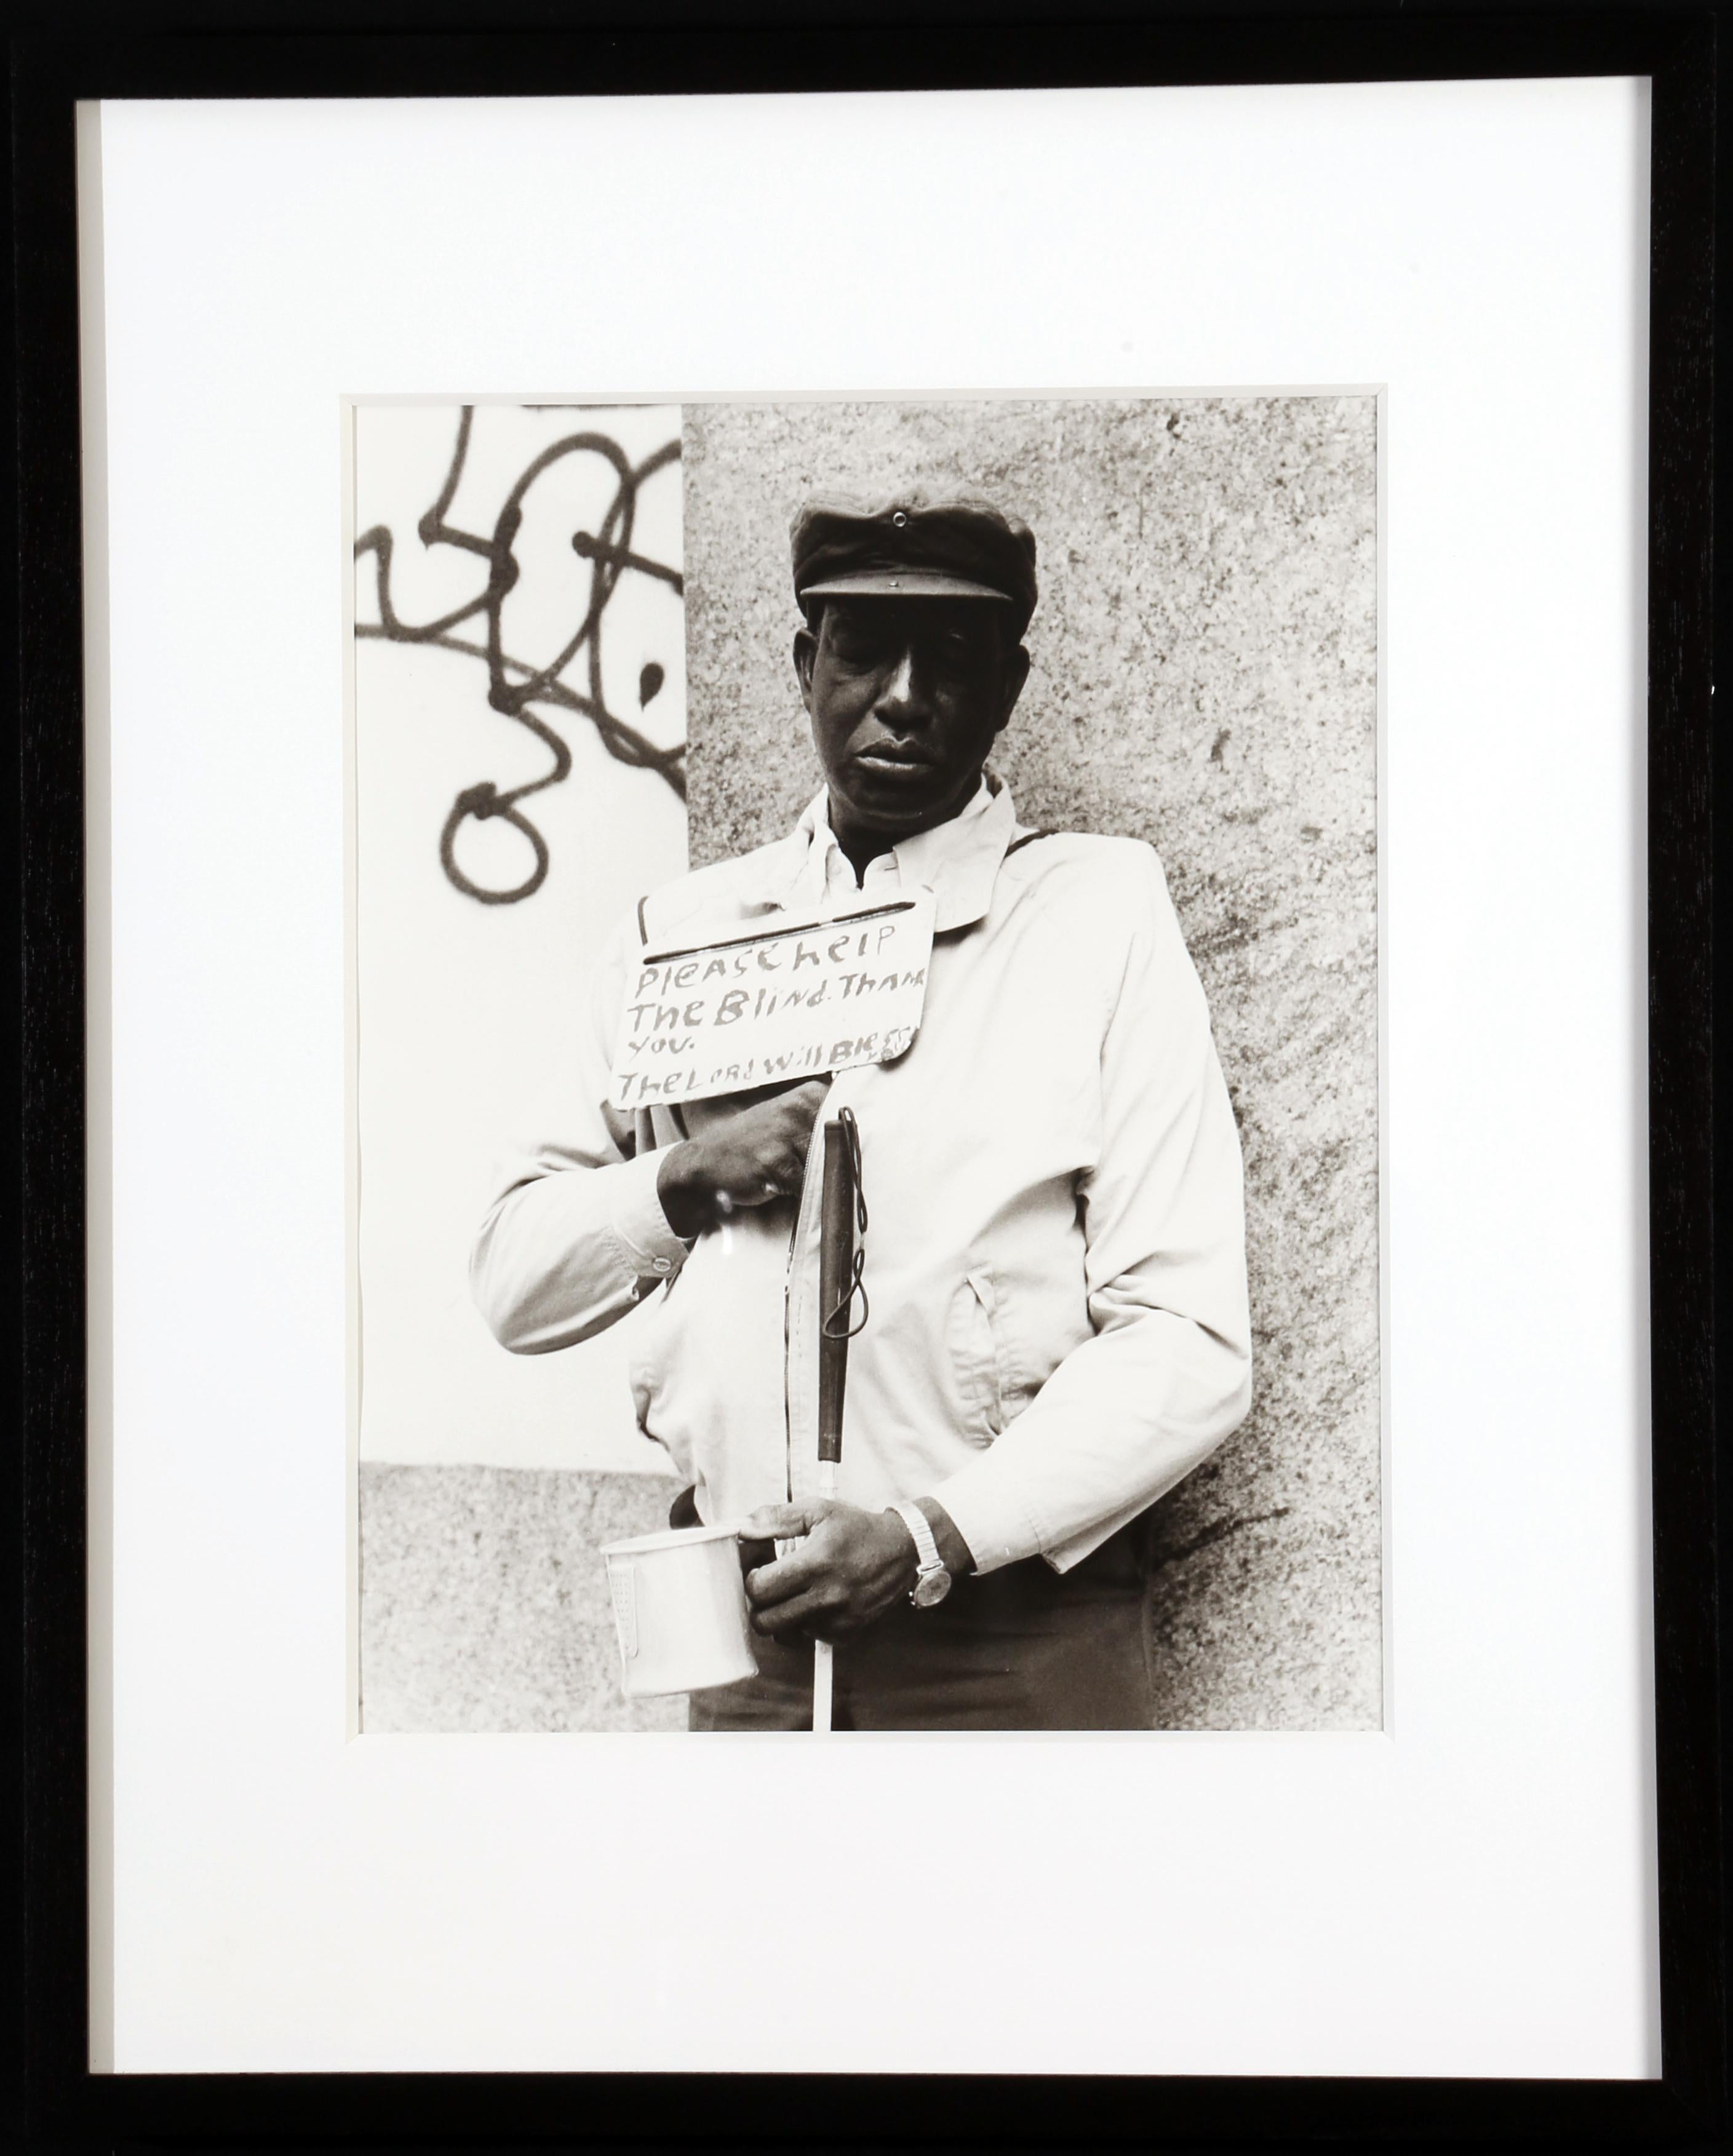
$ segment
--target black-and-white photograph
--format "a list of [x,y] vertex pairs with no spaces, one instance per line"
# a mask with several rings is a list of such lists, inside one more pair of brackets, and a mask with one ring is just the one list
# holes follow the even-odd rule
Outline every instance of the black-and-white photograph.
[[354,1416],[362,1732],[1366,1730],[1383,1722],[1378,956],[1378,398],[1370,390],[618,403],[359,403],[352,408],[354,639],[351,724]]

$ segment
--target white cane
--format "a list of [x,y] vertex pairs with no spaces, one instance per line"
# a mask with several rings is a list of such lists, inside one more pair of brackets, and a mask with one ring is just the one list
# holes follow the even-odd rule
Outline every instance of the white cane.
[[[816,1733],[829,1733],[832,1728],[834,1661],[833,1645],[822,1640],[815,1640],[814,1649],[812,1730]],[[836,1486],[835,1465],[821,1463],[819,1481],[820,1496],[834,1496]]]
[[[861,1278],[856,1240],[856,1218],[865,1229],[865,1207],[860,1204],[858,1129],[851,1111],[825,1123],[820,1230],[818,1449],[818,1490],[821,1500],[836,1496],[841,1458],[848,1342],[858,1325],[850,1325],[851,1309]],[[833,1651],[829,1642],[815,1641],[812,1729],[816,1733],[830,1732],[832,1720]]]

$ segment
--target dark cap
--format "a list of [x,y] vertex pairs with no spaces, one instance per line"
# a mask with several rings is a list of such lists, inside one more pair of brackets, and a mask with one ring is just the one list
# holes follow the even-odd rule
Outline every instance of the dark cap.
[[1027,526],[983,501],[964,498],[936,500],[911,493],[873,508],[843,501],[809,501],[796,515],[789,529],[796,601],[830,596],[974,598],[1000,601],[1013,608],[1016,634],[1021,636],[1036,603],[1036,542]]

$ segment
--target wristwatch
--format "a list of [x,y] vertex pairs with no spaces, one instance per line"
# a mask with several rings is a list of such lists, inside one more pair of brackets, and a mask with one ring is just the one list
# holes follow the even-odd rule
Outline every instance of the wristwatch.
[[919,1506],[913,1502],[897,1502],[889,1507],[902,1519],[914,1541],[919,1568],[908,1597],[916,1609],[932,1608],[944,1599],[953,1585],[952,1577],[941,1559],[928,1521]]

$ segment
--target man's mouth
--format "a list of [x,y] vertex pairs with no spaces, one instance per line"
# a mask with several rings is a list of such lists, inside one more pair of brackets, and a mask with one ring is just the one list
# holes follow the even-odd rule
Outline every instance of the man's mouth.
[[874,745],[856,753],[853,761],[871,769],[911,773],[928,771],[934,767],[933,759],[920,750],[890,743]]

